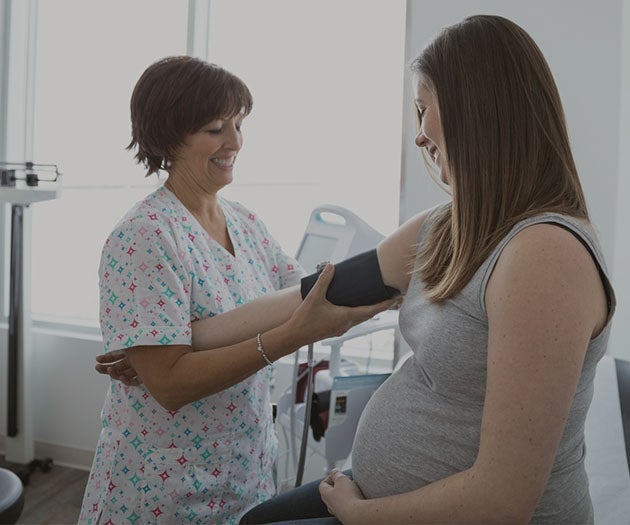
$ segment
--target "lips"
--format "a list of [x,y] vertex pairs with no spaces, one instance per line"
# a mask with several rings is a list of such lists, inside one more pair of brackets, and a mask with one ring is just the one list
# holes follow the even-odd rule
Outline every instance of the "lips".
[[437,162],[439,154],[438,148],[434,146],[430,148],[429,148],[428,152],[433,161],[433,162],[437,164]]
[[224,168],[229,168],[233,167],[235,160],[236,156],[229,156],[231,157],[219,158],[215,158],[211,159],[211,163],[212,162],[218,166]]

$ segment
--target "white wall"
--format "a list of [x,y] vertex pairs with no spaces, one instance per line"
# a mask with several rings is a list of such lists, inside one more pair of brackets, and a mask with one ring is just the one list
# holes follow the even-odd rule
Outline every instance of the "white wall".
[[[33,433],[35,442],[35,454],[37,458],[52,455],[55,461],[89,468],[100,428],[100,413],[107,387],[107,380],[93,370],[95,356],[103,350],[99,337],[82,336],[35,330],[32,339],[34,356],[31,368],[32,375],[28,383],[32,396]],[[0,435],[6,436],[6,370],[3,365],[0,377]],[[0,331],[0,363],[7,363],[7,330],[5,325]],[[0,440],[0,450],[3,444]]]
[[630,114],[630,1],[625,0],[623,8],[622,19],[623,32],[621,66],[621,97],[620,118],[618,187],[616,205],[616,223],[615,244],[613,266],[613,277],[618,299],[618,304],[615,323],[609,347],[612,354],[630,359],[630,230]]
[[[630,294],[627,270],[630,266],[630,257],[625,228],[630,222],[630,213],[626,203],[630,198],[630,185],[626,175],[630,166],[627,150],[629,133],[628,112],[630,85],[628,78],[628,51],[624,68],[624,134],[620,143],[622,33],[628,50],[630,31],[627,0],[622,26],[623,0],[596,2],[589,0],[532,0],[525,2],[498,0],[452,0],[440,3],[423,0],[408,0],[408,38],[406,48],[406,62],[410,62],[442,27],[456,22],[471,14],[497,14],[509,18],[523,27],[540,46],[552,69],[563,101],[575,158],[588,201],[592,219],[600,234],[603,249],[612,272],[620,305],[614,328],[624,335],[614,334],[609,349],[610,353],[630,359],[628,312],[622,303]],[[413,142],[414,134],[411,82],[409,78],[405,85],[406,111],[405,117],[401,209],[402,220],[421,210],[443,201],[447,198],[430,179]]]
[[[0,2],[0,72],[3,70],[3,66],[7,61],[6,55],[8,52],[8,32],[6,29],[5,24],[7,24],[8,16],[8,3],[4,2]],[[8,80],[4,75],[0,75],[0,122],[2,122],[5,117],[6,91],[6,84]],[[0,159],[4,154],[4,138],[0,138]]]

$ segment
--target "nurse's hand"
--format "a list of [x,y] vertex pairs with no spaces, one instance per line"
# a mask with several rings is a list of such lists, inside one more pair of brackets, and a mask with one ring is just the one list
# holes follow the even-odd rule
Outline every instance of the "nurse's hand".
[[333,469],[329,474],[319,485],[319,490],[322,500],[330,513],[336,517],[345,525],[350,524],[355,521],[358,514],[357,509],[365,499],[359,488],[353,480],[337,469]]
[[113,379],[120,381],[124,384],[130,386],[136,386],[142,383],[135,370],[131,365],[124,352],[110,352],[96,356],[97,363],[94,368],[101,374],[108,375]]
[[335,336],[341,336],[354,326],[367,320],[379,313],[401,302],[401,297],[390,299],[371,305],[354,307],[338,306],[328,301],[326,297],[327,290],[333,278],[335,269],[333,264],[327,264],[312,288],[286,324],[298,347]]

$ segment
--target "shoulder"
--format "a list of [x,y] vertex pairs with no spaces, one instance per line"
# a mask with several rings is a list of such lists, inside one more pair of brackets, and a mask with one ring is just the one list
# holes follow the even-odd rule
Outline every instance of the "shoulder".
[[120,250],[120,246],[132,246],[154,244],[158,241],[162,243],[172,243],[170,239],[174,239],[182,235],[178,226],[180,219],[163,207],[157,205],[151,200],[146,199],[134,205],[117,223],[106,238],[104,246],[104,250],[115,248]]
[[421,232],[428,229],[437,216],[442,215],[440,214],[450,207],[450,201],[425,210],[416,214],[405,221],[390,235],[385,240],[394,239],[403,242],[405,246],[413,246],[413,252],[415,253],[415,247],[420,238]]
[[405,245],[410,247],[414,245],[419,239],[420,232],[427,223],[431,214],[431,210],[425,210],[411,217],[402,223],[388,238],[397,239],[404,242]]
[[252,235],[263,238],[268,240],[272,240],[272,236],[269,231],[267,226],[256,212],[238,201],[231,201],[221,197],[221,205],[226,216],[236,221],[240,228]]
[[258,221],[259,219],[257,214],[242,203],[238,201],[231,200],[221,197],[220,199],[220,203],[223,209],[228,211],[241,217],[253,222]]
[[171,217],[159,210],[146,207],[137,207],[124,216],[113,229],[109,237],[118,236],[122,233],[127,234],[144,236],[152,232],[159,231],[161,232],[170,229],[174,222]]
[[559,270],[575,272],[585,271],[585,267],[591,268],[594,264],[593,256],[578,237],[578,234],[558,224],[545,222],[532,224],[522,229],[508,241],[499,258],[497,265],[515,267],[519,269],[545,267],[547,271],[555,272]]
[[536,223],[524,228],[508,241],[501,253],[489,279],[484,300],[490,316],[497,307],[504,309],[508,305],[516,305],[515,312],[520,310],[523,315],[545,311],[565,311],[581,318],[583,322],[590,323],[594,331],[605,323],[607,313],[604,290],[597,264],[592,255],[581,240],[572,232],[556,224],[548,223]]

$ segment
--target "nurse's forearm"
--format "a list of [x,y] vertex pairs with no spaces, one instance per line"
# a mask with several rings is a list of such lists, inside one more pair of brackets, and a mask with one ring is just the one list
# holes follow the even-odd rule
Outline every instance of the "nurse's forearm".
[[[263,355],[258,351],[256,338],[250,338],[235,344],[203,351],[192,352],[190,348],[184,345],[177,345],[165,347],[134,347],[127,350],[128,358],[152,396],[167,410],[177,410],[187,404],[222,391],[245,379],[267,365]],[[270,360],[275,361],[302,346],[304,340],[287,322],[283,325],[265,332],[262,338],[265,354]]]
[[[233,345],[224,345],[203,351],[193,352],[190,346],[184,345],[134,347],[127,349],[127,357],[149,391],[162,406],[169,410],[176,410],[188,403],[219,392],[239,382],[267,365],[307,344],[344,333],[357,324],[365,321],[393,304],[392,300],[372,305],[353,308],[336,306],[325,300],[326,291],[334,273],[333,265],[329,265],[324,270],[308,296],[292,312],[296,299],[292,291],[280,295],[282,300],[261,301],[262,306],[250,307],[244,317],[230,318],[229,330],[237,332],[241,340]],[[278,320],[289,314],[289,319],[270,329],[262,329],[270,319]],[[250,334],[264,332],[259,339]],[[296,288],[295,293],[301,298],[300,292]]]
[[253,301],[216,316],[192,322],[192,345],[194,350],[218,348],[235,344],[254,337],[258,334],[279,326],[288,320],[302,301],[299,285],[289,288],[273,292]]

